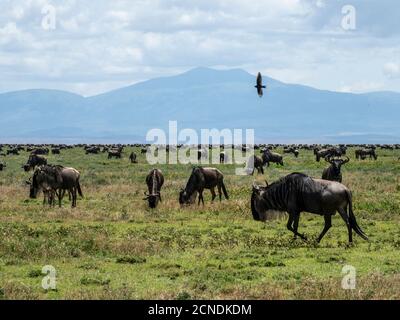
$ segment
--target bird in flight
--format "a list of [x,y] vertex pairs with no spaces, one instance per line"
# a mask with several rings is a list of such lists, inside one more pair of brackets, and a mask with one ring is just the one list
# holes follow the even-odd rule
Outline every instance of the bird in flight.
[[259,72],[257,76],[257,83],[255,87],[256,89],[257,87],[257,92],[260,98],[263,96],[263,88],[266,88],[266,86],[262,84],[262,76],[260,72]]

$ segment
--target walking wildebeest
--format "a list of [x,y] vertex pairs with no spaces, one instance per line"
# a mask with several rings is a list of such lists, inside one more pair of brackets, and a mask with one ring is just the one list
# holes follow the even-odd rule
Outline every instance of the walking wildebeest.
[[266,211],[271,210],[283,211],[289,214],[287,225],[288,230],[292,231],[294,235],[306,240],[306,237],[298,232],[298,226],[300,215],[303,211],[324,216],[325,226],[317,240],[319,243],[331,226],[331,217],[338,211],[348,228],[348,232],[349,242],[352,242],[352,229],[364,239],[368,241],[368,238],[358,225],[352,209],[352,196],[350,191],[342,183],[320,179],[314,179],[301,173],[293,173],[284,177],[272,184],[264,187],[253,185],[253,189],[251,197],[251,207],[253,219],[264,222]]
[[342,179],[341,166],[349,162],[350,160],[347,156],[346,159],[334,158],[332,158],[328,157],[324,159],[331,164],[328,168],[323,169],[322,179],[333,181],[342,182]]
[[32,169],[33,170],[34,170],[36,166],[45,165],[47,164],[47,159],[43,156],[35,154],[31,154],[28,159],[26,164],[23,167],[23,169],[27,172]]
[[66,190],[72,198],[72,207],[76,207],[77,199],[77,193],[83,198],[83,194],[80,185],[80,172],[73,168],[49,165],[38,166],[33,175],[32,180],[27,182],[30,186],[30,198],[36,198],[39,191],[42,190],[44,194],[44,199],[43,203],[46,204],[46,199],[49,204],[54,206],[55,202],[55,196],[57,195],[59,202],[59,207],[60,206]]
[[133,152],[132,151],[129,157],[130,162],[133,163],[137,163],[137,159],[136,161],[137,157],[136,154]]
[[280,154],[272,152],[268,149],[267,149],[263,151],[262,157],[263,165],[267,165],[268,168],[270,162],[274,163],[282,165],[281,166],[285,165],[283,163],[283,158]]
[[201,167],[195,167],[192,171],[191,175],[184,189],[181,189],[179,196],[179,202],[181,205],[185,204],[189,204],[191,199],[192,199],[193,193],[198,192],[199,194],[198,205],[200,204],[200,200],[204,205],[203,193],[204,189],[209,189],[212,195],[212,200],[213,202],[216,196],[215,191],[215,187],[217,187],[220,201],[222,197],[221,188],[226,199],[230,199],[223,181],[223,176],[222,172],[215,168]]
[[247,174],[253,175],[255,170],[256,168],[258,172],[259,173],[264,174],[264,170],[263,168],[264,164],[262,159],[259,157],[255,155],[253,155],[249,157],[247,164]]
[[158,201],[162,202],[161,198],[161,194],[160,192],[164,182],[164,177],[160,169],[154,169],[149,172],[149,173],[146,178],[146,183],[148,188],[148,192],[149,193],[145,192],[146,197],[143,199],[148,201],[148,204],[150,208],[156,208]]

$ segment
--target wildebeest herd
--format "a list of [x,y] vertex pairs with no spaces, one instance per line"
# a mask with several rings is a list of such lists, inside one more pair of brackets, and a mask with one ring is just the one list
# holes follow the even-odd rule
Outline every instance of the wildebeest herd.
[[[336,146],[322,145],[302,145],[284,146],[283,150],[284,154],[292,154],[296,159],[302,150],[312,150],[318,163],[323,158],[329,165],[323,170],[322,179],[315,179],[301,173],[292,173],[269,185],[261,186],[254,184],[250,196],[251,213],[255,221],[265,221],[267,211],[274,210],[287,212],[289,216],[287,227],[294,235],[305,239],[305,236],[298,232],[299,217],[301,212],[307,212],[324,216],[325,225],[317,240],[319,242],[330,228],[332,215],[338,212],[346,224],[348,231],[348,240],[352,243],[352,229],[364,239],[368,239],[356,221],[352,206],[352,195],[350,190],[342,184],[342,166],[349,162],[350,158],[346,155],[348,147],[355,148],[355,160],[377,160],[377,148],[389,150],[400,149],[400,145],[340,145]],[[76,207],[78,195],[83,196],[80,181],[80,172],[74,168],[49,164],[46,157],[50,152],[54,155],[62,154],[66,149],[78,147],[83,149],[86,155],[108,153],[107,159],[122,159],[125,145],[53,145],[47,146],[23,145],[0,145],[0,155],[5,158],[16,155],[21,151],[26,151],[30,153],[26,163],[21,166],[26,172],[33,171],[32,175],[26,182],[29,186],[29,198],[36,198],[40,190],[43,194],[43,204],[54,206],[57,200],[60,207],[67,192],[73,208]],[[223,173],[218,168],[199,166],[193,168],[185,186],[179,192],[178,200],[180,205],[187,205],[204,203],[203,193],[206,188],[210,190],[213,202],[217,196],[215,189],[217,189],[219,200],[230,199],[225,185]],[[282,145],[273,145],[259,144],[253,146],[254,150],[258,150],[261,156],[254,154],[249,157],[245,165],[247,174],[252,176],[256,169],[259,174],[264,174],[264,168],[273,163],[279,166],[284,166],[283,156],[278,153],[271,151]],[[164,184],[164,176],[161,170],[155,168],[147,174],[145,181],[146,187],[145,198],[150,208],[156,208],[162,200],[161,191]],[[215,150],[216,146],[202,146],[198,145],[197,158],[202,159],[207,158],[209,147]],[[219,163],[227,163],[226,146],[219,146]],[[149,150],[149,145],[136,144],[128,146],[138,148],[143,154]],[[138,163],[136,152],[131,152],[128,158],[132,164]],[[173,148],[180,149],[182,145],[176,146],[158,146],[169,151]],[[229,146],[244,151],[248,151],[248,146]],[[0,161],[0,171],[7,170],[5,161]]]

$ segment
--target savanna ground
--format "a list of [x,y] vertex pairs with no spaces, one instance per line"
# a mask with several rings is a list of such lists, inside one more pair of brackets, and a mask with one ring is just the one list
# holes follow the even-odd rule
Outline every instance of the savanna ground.
[[[251,186],[254,179],[262,183],[266,179],[271,182],[295,170],[320,178],[323,168],[328,165],[323,161],[316,163],[311,151],[301,151],[298,160],[291,155],[284,156],[285,167],[270,166],[264,176],[235,176],[235,165],[216,165],[224,174],[230,200],[210,203],[210,193],[205,191],[205,206],[180,208],[177,194],[191,173],[191,165],[159,165],[165,176],[165,184],[162,190],[163,201],[156,210],[149,210],[142,199],[145,189],[145,177],[151,167],[137,151],[139,164],[130,164],[127,158],[132,148],[125,148],[123,160],[107,160],[106,154],[86,155],[82,149],[77,148],[63,151],[61,155],[49,155],[49,163],[76,167],[81,173],[81,182],[85,198],[78,200],[78,207],[72,210],[66,197],[62,209],[43,207],[42,196],[32,200],[28,196],[28,187],[25,182],[33,173],[24,173],[20,166],[29,158],[27,152],[1,159],[7,163],[6,171],[0,172],[0,298],[5,299],[307,299],[400,299],[400,210],[399,151],[378,150],[379,160],[355,161],[353,148],[348,151],[352,161],[343,168],[344,183],[352,190],[355,215],[360,226],[370,238],[369,243],[355,235],[354,246],[347,245],[347,228],[337,214],[333,220],[333,226],[319,245],[313,241],[323,228],[323,217],[302,213],[300,220],[299,231],[309,236],[310,241],[295,240],[286,227],[286,215],[265,223],[254,221],[251,216],[249,202]],[[41,271],[44,265],[53,265],[57,272],[57,289],[45,291],[41,286],[43,275]],[[357,270],[356,290],[344,290],[341,286],[343,265],[353,265]]]

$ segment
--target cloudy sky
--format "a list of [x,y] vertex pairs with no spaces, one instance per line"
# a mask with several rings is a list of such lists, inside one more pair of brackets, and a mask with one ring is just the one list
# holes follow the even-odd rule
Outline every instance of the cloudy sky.
[[[339,91],[362,92],[382,90],[400,91],[400,20],[398,16],[400,5],[397,0],[159,0],[0,0],[0,92],[34,88],[46,88],[67,90],[88,96],[155,77],[176,74],[198,66],[205,66],[217,68],[242,68],[252,73],[259,71],[284,82],[305,84],[324,89]],[[52,23],[53,7],[55,14],[55,29]],[[355,8],[355,21],[352,13]]]

